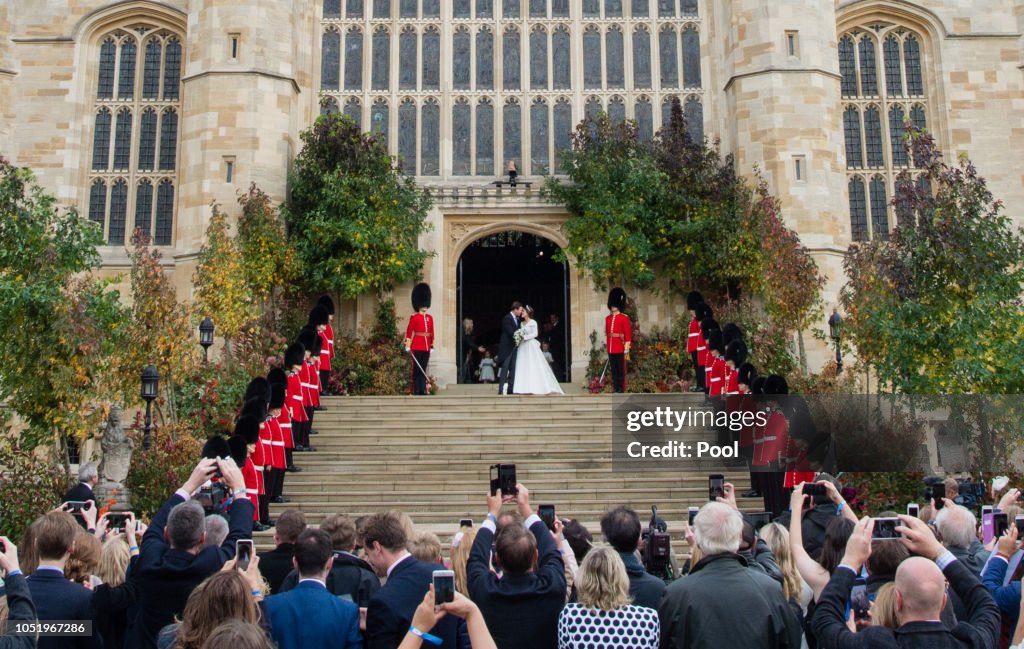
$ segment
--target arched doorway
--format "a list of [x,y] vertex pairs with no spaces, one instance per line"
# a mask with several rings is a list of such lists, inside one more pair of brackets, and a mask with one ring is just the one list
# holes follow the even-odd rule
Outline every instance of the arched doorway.
[[[571,363],[569,270],[567,262],[557,262],[552,257],[561,250],[558,245],[544,237],[514,229],[489,234],[476,240],[464,249],[458,260],[456,284],[458,318],[456,336],[459,355],[459,383],[468,382],[461,369],[463,361],[463,320],[473,319],[477,345],[486,347],[496,358],[501,332],[501,320],[513,301],[518,300],[533,307],[542,339],[548,343],[554,360],[553,369],[559,382],[571,381]],[[476,368],[480,354],[475,354],[471,365]]]

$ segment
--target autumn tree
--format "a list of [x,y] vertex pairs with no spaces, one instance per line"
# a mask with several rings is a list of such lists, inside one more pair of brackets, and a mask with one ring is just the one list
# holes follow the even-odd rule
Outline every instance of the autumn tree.
[[284,224],[270,197],[253,183],[248,191],[238,198],[242,211],[238,219],[238,232],[236,241],[245,282],[255,303],[261,306],[264,311],[273,308],[272,301],[277,291],[292,284],[295,279],[295,252],[287,243]]
[[402,173],[400,164],[390,157],[384,141],[376,133],[364,134],[350,118],[339,112],[319,116],[314,125],[301,134],[303,147],[296,159],[290,177],[291,199],[285,210],[288,238],[295,250],[301,270],[299,274],[310,292],[328,292],[351,298],[367,293],[383,294],[397,284],[420,278],[423,263],[431,254],[419,248],[419,237],[429,229],[426,218],[431,205],[429,194],[417,187],[413,178]]
[[230,354],[231,339],[238,335],[255,314],[253,294],[249,287],[239,248],[230,232],[227,216],[214,203],[211,207],[212,214],[206,232],[205,242],[199,253],[198,263],[194,278],[197,315],[213,318],[217,332],[225,339],[225,350]]

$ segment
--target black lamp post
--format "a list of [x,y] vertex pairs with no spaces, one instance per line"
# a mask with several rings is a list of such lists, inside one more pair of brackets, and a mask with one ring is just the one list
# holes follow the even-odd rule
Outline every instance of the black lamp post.
[[141,378],[141,396],[146,402],[146,412],[144,429],[143,448],[148,450],[151,445],[152,418],[151,420],[151,403],[157,397],[159,385],[159,375],[155,366],[151,365],[144,369]]
[[834,343],[835,347],[837,369],[836,371],[837,375],[842,373],[843,369],[841,346],[841,331],[843,319],[835,308],[828,321],[830,336]]
[[215,328],[214,324],[211,318],[207,317],[199,324],[199,332],[200,344],[203,348],[204,352],[204,363],[208,362],[208,348],[213,345]]

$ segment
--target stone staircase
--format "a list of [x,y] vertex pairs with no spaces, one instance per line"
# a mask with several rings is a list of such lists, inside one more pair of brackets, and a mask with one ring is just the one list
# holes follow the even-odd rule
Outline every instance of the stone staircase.
[[[434,532],[440,537],[447,557],[449,539],[458,529],[458,519],[468,517],[479,523],[485,513],[491,463],[516,463],[518,480],[528,488],[532,505],[555,504],[558,517],[578,519],[599,539],[599,519],[610,506],[625,504],[637,510],[645,527],[654,503],[673,534],[677,551],[683,549],[680,534],[689,508],[707,502],[707,473],[722,473],[741,490],[749,488],[746,470],[708,465],[699,474],[674,471],[621,473],[612,470],[612,396],[584,394],[575,386],[565,385],[567,396],[497,396],[493,386],[460,386],[431,397],[330,397],[323,400],[326,410],[316,413],[314,428],[321,431],[310,439],[317,451],[294,455],[303,472],[286,474],[285,493],[291,503],[270,506],[273,519],[287,508],[301,508],[310,524],[318,524],[328,513],[343,513],[353,517],[399,508],[411,516],[418,530]],[[257,543],[264,548],[273,544],[272,532],[257,533]],[[760,510],[760,500],[741,503],[743,509]],[[702,398],[694,397],[697,408]]]

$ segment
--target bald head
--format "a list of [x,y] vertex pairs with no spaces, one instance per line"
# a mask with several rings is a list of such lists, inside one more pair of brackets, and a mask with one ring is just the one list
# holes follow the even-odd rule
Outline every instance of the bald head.
[[895,582],[898,614],[901,624],[916,621],[939,620],[946,600],[946,581],[944,575],[935,563],[922,557],[911,557],[901,563],[896,572]]

